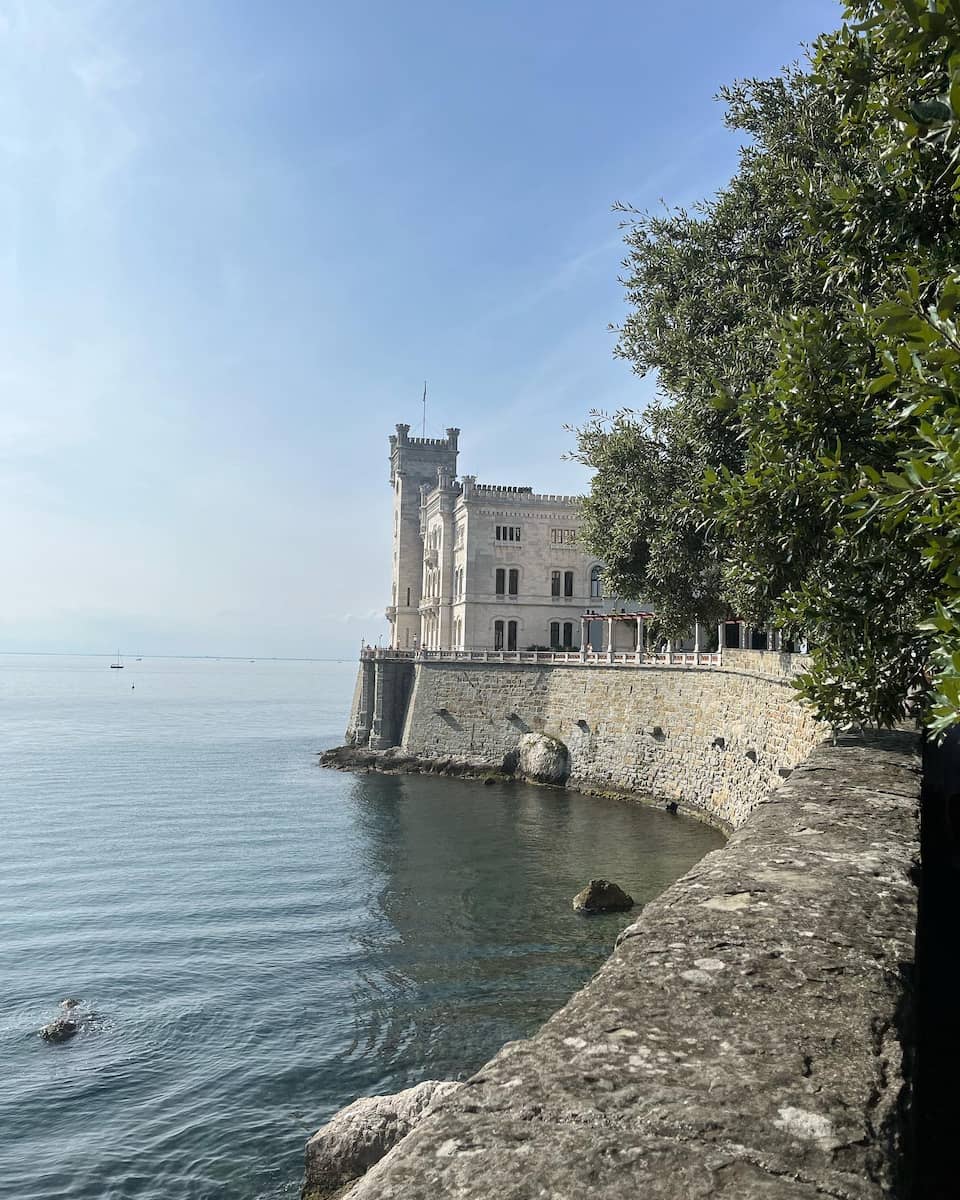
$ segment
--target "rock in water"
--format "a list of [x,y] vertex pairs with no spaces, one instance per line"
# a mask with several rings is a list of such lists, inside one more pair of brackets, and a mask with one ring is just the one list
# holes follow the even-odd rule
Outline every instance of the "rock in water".
[[573,899],[573,910],[587,914],[617,911],[626,911],[634,906],[634,900],[617,885],[603,879],[593,879]]
[[39,1036],[45,1040],[52,1042],[62,1042],[74,1036],[79,1030],[79,1023],[68,1017],[60,1017],[43,1026],[39,1031]]
[[531,782],[563,787],[570,773],[569,752],[567,746],[558,739],[544,733],[526,733],[521,736],[519,744],[519,764],[521,773]]
[[442,1081],[428,1081],[390,1096],[361,1098],[341,1110],[305,1144],[305,1181],[301,1196],[302,1200],[323,1200],[339,1193],[381,1159],[440,1101],[461,1087],[461,1083]]

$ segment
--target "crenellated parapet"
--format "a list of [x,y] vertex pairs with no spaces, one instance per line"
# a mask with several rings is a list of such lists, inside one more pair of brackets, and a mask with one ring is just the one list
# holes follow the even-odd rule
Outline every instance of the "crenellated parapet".
[[573,509],[579,508],[582,503],[583,497],[575,495],[536,493],[531,487],[476,483],[475,477],[464,477],[464,498],[478,500],[489,503],[501,500],[512,504],[533,506],[546,504]]

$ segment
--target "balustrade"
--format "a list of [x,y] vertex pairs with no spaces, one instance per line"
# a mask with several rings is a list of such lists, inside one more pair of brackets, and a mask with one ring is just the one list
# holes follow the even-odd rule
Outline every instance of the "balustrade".
[[653,666],[722,667],[722,651],[643,652],[633,651],[596,652],[592,651],[513,651],[491,650],[397,649],[366,646],[361,649],[361,659],[371,660],[477,662],[482,663],[513,663],[553,665],[646,667]]

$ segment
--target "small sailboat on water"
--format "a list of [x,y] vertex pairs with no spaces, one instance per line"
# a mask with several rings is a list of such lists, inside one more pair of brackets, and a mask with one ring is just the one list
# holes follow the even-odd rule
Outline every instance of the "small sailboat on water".
[[110,664],[111,669],[123,669],[124,664],[122,663],[119,649],[118,648],[116,661]]

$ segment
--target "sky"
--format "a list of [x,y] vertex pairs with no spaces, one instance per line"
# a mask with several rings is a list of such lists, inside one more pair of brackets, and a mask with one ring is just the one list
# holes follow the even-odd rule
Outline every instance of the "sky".
[[688,205],[716,191],[736,169],[738,136],[724,129],[717,89],[734,78],[773,75],[842,15],[834,0],[606,0],[340,0],[0,0],[0,651],[346,657],[384,633],[391,547],[387,436],[401,420],[420,432],[423,383],[427,383],[426,435],[461,427],[461,472],[550,493],[588,489],[587,470],[563,458],[590,409],[643,408],[656,385],[613,357],[612,325],[623,319],[622,234],[612,203]]

